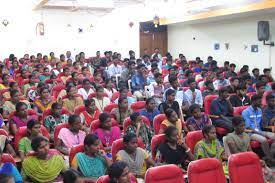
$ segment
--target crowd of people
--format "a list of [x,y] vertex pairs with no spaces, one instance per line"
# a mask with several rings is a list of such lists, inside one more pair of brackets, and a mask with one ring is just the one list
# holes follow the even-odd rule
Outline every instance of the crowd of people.
[[[54,52],[44,56],[40,53],[33,55],[25,54],[21,59],[12,54],[0,63],[0,101],[1,105],[0,132],[0,157],[4,152],[19,160],[17,168],[13,163],[0,161],[0,182],[38,182],[96,182],[99,177],[109,175],[110,183],[135,183],[135,176],[141,182],[148,168],[165,164],[174,164],[187,171],[188,163],[196,159],[209,158],[216,158],[224,164],[224,173],[228,175],[227,161],[230,154],[252,151],[251,141],[259,142],[262,152],[259,153],[264,172],[265,181],[274,181],[273,174],[268,167],[275,165],[275,84],[269,68],[264,69],[261,75],[259,68],[253,68],[252,74],[248,65],[242,66],[237,72],[236,65],[226,60],[221,67],[210,55],[205,62],[198,57],[188,62],[183,54],[179,54],[179,58],[173,58],[169,52],[163,58],[157,47],[152,55],[145,54],[140,58],[136,58],[134,50],[129,51],[129,55],[123,59],[120,53],[109,51],[104,52],[104,57],[98,50],[95,57],[87,58],[84,51],[73,57],[70,51],[57,57]],[[201,131],[203,137],[193,148],[187,145],[185,138],[191,131]],[[158,134],[165,134],[165,141],[158,145],[156,149],[151,148],[152,138]],[[112,153],[113,144],[119,140],[123,143],[123,147],[116,154]],[[83,148],[74,157],[70,157],[72,149],[81,145]],[[237,116],[234,111],[242,106],[243,111]],[[156,151],[156,157],[151,156],[151,151]],[[210,106],[205,105],[211,97]],[[218,133],[221,128],[225,133]],[[133,106],[139,105],[138,110]],[[157,118],[162,120],[158,122]]]

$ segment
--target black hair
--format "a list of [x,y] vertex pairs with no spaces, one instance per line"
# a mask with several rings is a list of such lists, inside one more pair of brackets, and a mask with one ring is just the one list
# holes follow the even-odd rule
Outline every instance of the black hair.
[[17,112],[19,112],[19,111],[22,106],[26,106],[27,108],[27,104],[23,102],[18,102],[15,107]]
[[118,100],[118,105],[122,104],[123,101],[128,99],[126,98],[128,97],[119,97]]
[[10,91],[10,95],[11,97],[15,96],[15,94],[19,93],[19,90],[12,90]]
[[259,71],[259,69],[258,68],[254,68],[252,71],[252,73],[256,73],[254,72]]
[[275,83],[274,81],[271,85],[272,90],[275,90]]
[[266,82],[260,81],[256,83],[256,89],[260,89],[259,88],[264,86],[264,88],[266,84],[264,83]]
[[231,67],[235,67],[237,66],[233,63],[230,64],[230,69]]
[[93,101],[94,104],[95,100],[92,98],[90,99],[88,99],[84,101],[85,107],[86,107],[90,106]]
[[123,143],[128,143],[133,139],[137,138],[136,134],[132,133],[126,133],[123,137]]
[[152,98],[147,98],[145,103],[146,103],[147,106],[150,102],[154,101],[155,102],[154,98],[150,97]]
[[239,78],[237,77],[232,77],[231,79],[230,77],[230,82],[234,82],[235,80],[239,80]]
[[109,114],[105,112],[104,112],[99,115],[99,119],[100,123],[104,123],[108,118],[111,118],[110,114]]
[[37,152],[37,151],[39,147],[41,142],[46,141],[44,142],[49,142],[48,139],[44,138],[46,137],[40,136],[38,136],[34,138],[31,143],[31,146],[34,151]]
[[141,64],[137,66],[137,70],[143,68],[141,67],[145,67],[145,65],[144,64]]
[[77,118],[81,118],[77,115],[75,114],[73,114],[69,116],[68,121],[69,125],[71,125],[75,122]]
[[224,93],[229,91],[228,90],[227,87],[224,87],[220,88],[218,92],[219,92],[219,96],[220,96]]
[[28,121],[27,124],[27,129],[31,130],[35,125],[40,124],[40,122],[34,119],[32,119]]
[[262,96],[257,94],[256,94],[251,97],[251,101],[252,103],[258,100],[261,100],[262,98]]
[[105,84],[107,84],[111,81],[113,80],[109,78],[106,78],[104,81]]
[[125,90],[129,90],[128,89],[126,86],[122,86],[119,90],[119,93],[121,93]]
[[167,118],[170,118],[173,112],[175,112],[175,110],[171,108],[169,108],[164,111],[164,112]]
[[69,93],[71,89],[75,87],[75,85],[68,85],[66,89],[67,95]]
[[268,101],[274,99],[275,97],[273,94],[270,94],[266,96],[266,101]]
[[18,83],[16,82],[10,82],[9,85],[10,89],[11,88],[16,84]]
[[210,130],[216,127],[212,125],[205,125],[202,130],[202,132],[204,136],[208,134],[209,134]]
[[193,104],[189,107],[190,113],[193,113],[195,109],[200,109],[200,106],[197,104]]
[[13,176],[8,174],[2,173],[0,173],[0,183],[8,183],[9,181],[9,180],[13,179]]
[[169,138],[170,136],[171,138],[172,133],[175,131],[177,131],[177,128],[174,126],[168,126],[165,130],[164,132],[165,136]]
[[267,77],[267,76],[262,74],[262,75],[259,76],[259,80],[261,81],[262,79]]
[[168,79],[170,84],[173,83],[173,82],[178,80],[177,76],[175,75],[169,75]]
[[225,61],[224,64],[225,65],[229,65],[231,63],[229,61]]
[[263,71],[263,73],[270,72],[272,70],[269,68],[264,68]]
[[100,85],[99,84],[96,88],[96,92],[100,92],[98,91],[103,90],[105,89]]
[[188,82],[189,85],[192,83],[196,82],[194,78],[189,78],[187,82]]
[[62,173],[63,181],[63,183],[72,183],[76,182],[77,178],[80,177],[80,173],[74,169],[69,169],[65,171]]
[[140,115],[140,113],[138,112],[133,112],[130,116],[131,121],[133,121],[137,120],[137,119]]
[[97,135],[93,134],[90,134],[86,135],[86,136],[84,140],[84,146],[89,146],[93,145],[96,141],[97,140],[99,139]]
[[162,74],[160,73],[155,73],[154,76],[155,78],[162,77]]
[[85,80],[84,78],[82,82],[83,84],[87,82],[91,83],[89,79],[87,78],[85,78]]
[[61,107],[62,109],[62,105],[60,103],[56,102],[54,102],[51,107],[51,109],[58,109],[56,108]]
[[213,81],[205,81],[204,85],[207,86],[208,86],[208,85],[213,83]]
[[48,87],[46,86],[42,86],[39,91],[41,92],[39,92],[40,94],[41,95],[43,91],[47,89],[48,91],[49,92],[50,92]]
[[243,122],[244,122],[243,118],[240,116],[236,116],[232,118],[232,123],[233,127],[235,127],[242,123]]
[[168,89],[165,94],[166,98],[170,95],[175,94],[177,92],[173,89]]
[[108,174],[110,179],[109,183],[114,183],[118,182],[115,180],[120,178],[119,177],[122,175],[125,168],[129,166],[128,165],[126,162],[120,161],[116,161],[118,162],[115,162],[110,166],[108,170]]

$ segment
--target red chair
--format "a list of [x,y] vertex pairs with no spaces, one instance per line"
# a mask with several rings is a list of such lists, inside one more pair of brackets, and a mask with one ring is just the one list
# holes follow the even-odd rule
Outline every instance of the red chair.
[[56,99],[61,91],[64,89],[65,89],[65,85],[62,84],[61,86],[60,84],[55,86],[52,88],[52,96]]
[[15,167],[16,165],[16,163],[14,159],[10,154],[4,153],[3,152],[1,159],[2,163],[6,163],[9,162],[13,164]]
[[131,107],[132,111],[137,112],[144,108],[145,108],[145,106],[146,102],[144,101],[138,101],[134,103],[131,105]]
[[166,183],[170,182],[179,183],[184,183],[183,171],[178,166],[171,164],[169,165],[164,165],[156,167],[149,168],[146,172],[145,177],[145,182],[148,183]]
[[[27,136],[27,128],[25,125],[24,127],[20,127],[15,135],[14,140],[14,142],[15,150],[18,151],[19,142],[22,138]],[[41,129],[40,129],[43,136],[49,139],[50,137],[49,133],[46,128],[42,125],[41,124]]]
[[155,134],[158,134],[159,132],[161,123],[166,119],[167,119],[165,115],[166,114],[160,114],[156,116],[155,116],[153,120],[153,123]]
[[[97,183],[109,183],[110,181],[110,179],[108,175],[104,175],[104,176],[99,177],[96,182]],[[133,174],[130,174],[130,182],[133,183],[138,183],[137,179],[136,178]]]
[[[111,151],[113,161],[114,163],[116,159],[116,155],[119,150],[122,150],[124,145],[123,144],[123,139],[121,138],[122,139],[118,139],[113,142],[112,146]],[[145,146],[142,140],[142,139],[139,138],[138,141],[138,147],[145,149]]]
[[202,131],[192,131],[188,133],[187,134],[186,139],[186,143],[189,148],[190,148],[192,153],[194,154],[194,150],[195,146],[197,143],[198,142],[203,139],[203,136]]
[[109,113],[111,113],[112,110],[118,107],[118,104],[112,103],[108,105],[104,108],[104,112]]
[[[131,123],[131,121],[130,117],[128,117],[124,120],[123,124],[123,128],[124,134],[126,130]],[[151,128],[151,126],[149,120],[144,116],[142,116],[142,120],[145,124],[146,125],[150,128]]]
[[83,112],[87,110],[86,109],[84,105],[80,106],[79,106],[75,108],[75,114],[79,115]]
[[0,129],[0,135],[2,135],[8,137],[8,132],[6,130],[2,129]]
[[264,93],[262,99],[262,105],[263,107],[267,106],[267,103],[266,98],[268,95],[273,93],[273,91],[267,91],[265,92]]
[[[88,99],[95,98],[97,94],[96,93],[96,92],[92,93],[88,96]],[[105,93],[103,93],[103,97],[107,97],[109,96]]]
[[204,102],[205,114],[209,115],[210,113],[210,109],[212,101],[216,99],[217,97],[218,99],[218,95],[209,95],[205,97]]
[[[43,124],[45,119],[45,118],[50,115],[51,115],[51,109],[48,109],[44,111],[42,116]],[[64,115],[62,114],[67,114],[68,116],[72,114],[65,108],[62,108],[61,114]]]
[[234,116],[242,116],[242,112],[247,108],[250,106],[241,106],[239,107],[234,107],[233,117]]
[[262,183],[266,182],[264,181],[262,169],[259,158],[255,153],[251,152],[243,152],[245,153],[232,154],[229,158],[228,164],[229,170],[230,182],[233,183]]
[[[214,158],[204,158],[206,159],[194,160],[196,161],[191,161],[188,167],[188,182],[191,183],[226,183],[226,179],[224,174],[223,169],[221,162],[220,161]],[[241,182],[244,183],[246,182]]]
[[[100,128],[99,127],[99,123],[100,125],[99,119],[97,120],[95,120],[91,122],[91,124],[90,129],[92,133],[96,131],[96,129]],[[112,128],[114,126],[118,126],[118,124],[116,120],[112,118],[111,117],[112,124]]]
[[80,152],[84,152],[84,145],[82,144],[80,145],[78,145],[71,148],[69,155],[69,162],[71,166],[71,163],[76,154]]
[[165,142],[166,138],[165,134],[161,134],[153,136],[152,140],[151,141],[151,155],[154,160],[155,160],[156,156],[157,149],[160,144]]
[[247,96],[251,99],[252,96],[256,94],[256,92],[249,92],[251,93],[247,93]]
[[59,133],[62,128],[68,128],[69,127],[68,123],[63,123],[56,125],[54,131],[54,142],[57,142]]

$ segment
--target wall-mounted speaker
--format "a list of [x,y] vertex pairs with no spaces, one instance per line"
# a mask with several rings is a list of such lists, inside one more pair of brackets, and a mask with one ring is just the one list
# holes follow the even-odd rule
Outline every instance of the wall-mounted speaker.
[[270,36],[269,26],[269,22],[267,21],[259,21],[258,24],[258,40],[261,41],[268,41]]

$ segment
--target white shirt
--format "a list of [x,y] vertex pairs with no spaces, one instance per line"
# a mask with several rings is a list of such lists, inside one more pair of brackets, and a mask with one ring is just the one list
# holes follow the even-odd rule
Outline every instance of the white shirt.
[[122,67],[120,65],[114,66],[116,65],[112,64],[108,67],[108,75],[111,76],[109,77],[114,76],[118,74],[121,74],[122,72]]
[[[201,91],[197,89],[195,89],[196,96],[195,99],[194,103],[200,105],[201,108],[203,105],[203,100]],[[191,106],[192,102],[191,104],[193,97],[193,96],[192,92],[189,88],[185,93],[185,94],[187,97],[188,101]]]
[[108,96],[110,100],[111,99],[113,94],[113,93],[117,92],[117,90],[113,88],[112,91],[108,90],[109,89],[104,88],[104,94],[105,92]]
[[222,80],[224,81],[219,80],[215,80],[213,83],[215,90],[218,90],[222,87],[230,86],[228,85],[230,84],[229,81],[226,79]]
[[83,88],[79,88],[81,89],[78,89],[78,94],[79,94],[84,98],[82,99],[87,100],[89,95],[92,93],[93,93],[95,92],[91,89],[90,88],[88,92],[85,92],[87,91]]

